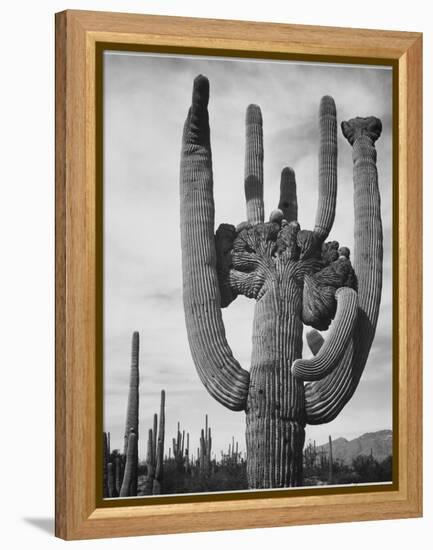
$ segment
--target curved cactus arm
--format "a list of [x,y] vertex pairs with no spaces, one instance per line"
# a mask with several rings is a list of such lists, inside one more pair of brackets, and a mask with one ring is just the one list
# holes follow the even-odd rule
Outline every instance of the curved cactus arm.
[[356,389],[365,366],[375,333],[380,304],[382,285],[383,242],[380,209],[380,197],[376,164],[376,152],[374,144],[381,134],[381,121],[374,117],[356,118],[342,124],[343,133],[353,147],[354,176],[355,242],[354,266],[358,281],[358,314],[351,344],[347,348],[337,368],[322,380],[306,384],[305,389],[306,419],[309,424],[319,424],[332,421],[339,413],[350,399]]
[[283,218],[289,222],[298,220],[298,210],[297,195],[295,174],[292,168],[286,167],[282,170],[280,184],[280,197],[278,207],[283,213]]
[[263,126],[261,110],[259,106],[252,104],[248,106],[246,113],[246,137],[245,160],[245,177],[244,181],[245,189],[247,219],[248,223],[253,224],[262,223],[264,219],[263,186]]
[[338,365],[342,355],[349,344],[351,339],[357,315],[357,295],[356,291],[348,287],[341,287],[336,291],[335,295],[337,302],[337,308],[336,315],[331,327],[329,336],[315,357],[310,359],[298,359],[293,362],[291,369],[293,375],[299,379],[306,381],[320,380],[333,371]]
[[336,108],[333,98],[329,96],[325,96],[321,99],[319,111],[320,140],[319,157],[319,195],[314,232],[324,241],[330,233],[335,217],[335,210],[337,194],[337,131]]
[[180,179],[181,232],[184,308],[188,338],[194,362],[200,378],[208,391],[219,402],[231,410],[244,410],[249,384],[249,373],[242,369],[234,357],[226,339],[220,306],[221,300],[216,271],[216,255],[214,237],[214,210],[212,166],[209,121],[207,106],[209,97],[209,83],[206,77],[199,75],[194,81],[192,104],[185,123],[182,144]]
[[307,343],[313,355],[317,355],[324,343],[324,339],[320,333],[316,330],[314,329],[308,332],[307,331],[306,337]]

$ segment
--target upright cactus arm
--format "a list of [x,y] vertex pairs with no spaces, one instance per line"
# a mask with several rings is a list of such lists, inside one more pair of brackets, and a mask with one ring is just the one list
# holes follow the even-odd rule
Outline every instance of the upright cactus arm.
[[350,345],[354,327],[356,320],[358,311],[357,292],[349,287],[341,287],[336,291],[335,295],[337,302],[337,308],[336,315],[331,327],[329,336],[316,355],[310,359],[299,359],[295,360],[291,367],[292,373],[295,377],[304,381],[309,381],[320,380],[337,368],[340,360],[346,348]]
[[205,387],[216,400],[231,410],[244,410],[249,384],[249,373],[242,369],[234,357],[226,339],[220,306],[221,299],[216,270],[216,256],[214,236],[214,209],[212,165],[208,109],[209,89],[209,81],[200,74],[194,81],[192,101],[184,127],[182,145],[180,179],[181,230],[183,282],[183,294],[187,333],[194,362],[199,375]]
[[320,138],[319,159],[319,198],[314,231],[320,238],[323,241],[327,238],[334,222],[337,191],[337,131],[336,110],[335,103],[332,97],[325,96],[321,99],[319,111]]
[[295,174],[292,168],[286,166],[282,171],[280,185],[280,198],[278,208],[283,212],[283,218],[289,222],[298,220],[298,209]]
[[355,253],[354,265],[358,281],[358,313],[351,344],[347,348],[337,368],[322,380],[309,383],[305,386],[305,396],[306,416],[308,424],[319,424],[329,422],[335,418],[352,396],[356,389],[365,366],[375,333],[381,298],[382,282],[383,241],[380,208],[380,197],[376,164],[376,152],[374,144],[380,135],[382,127],[380,120],[374,117],[356,118],[342,124],[343,133],[353,147],[353,164],[355,223]]
[[245,160],[245,188],[247,219],[248,223],[253,224],[262,223],[264,219],[263,186],[263,124],[261,111],[259,106],[252,104],[248,106],[246,113],[246,137]]

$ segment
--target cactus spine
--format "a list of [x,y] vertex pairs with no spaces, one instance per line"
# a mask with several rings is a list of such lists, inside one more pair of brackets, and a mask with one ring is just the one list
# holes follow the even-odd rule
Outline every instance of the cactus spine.
[[[194,80],[192,102],[183,130],[180,179],[182,260],[185,318],[190,348],[197,371],[205,387],[214,398],[229,409],[246,411],[247,474],[250,488],[284,487],[302,485],[302,454],[306,424],[326,423],[335,418],[356,390],[374,337],[381,294],[382,260],[382,235],[374,142],[380,136],[381,126],[378,118],[354,119],[342,125],[343,133],[353,147],[355,215],[355,277],[348,249],[335,242],[325,242],[334,222],[337,191],[337,121],[334,101],[329,95],[322,98],[319,110],[320,147],[319,152],[319,196],[314,231],[301,230],[297,221],[296,183],[293,170],[287,168],[282,172],[279,209],[271,213],[269,222],[264,223],[262,115],[257,105],[248,106],[246,117],[245,189],[247,220],[237,226],[222,224],[214,236],[213,178],[208,108],[209,81],[201,75]],[[239,294],[256,299],[251,367],[249,372],[243,369],[234,357],[226,339],[221,313]],[[324,343],[314,336],[316,357],[309,361],[301,360],[303,323],[319,330],[327,329],[335,316],[328,340]]]

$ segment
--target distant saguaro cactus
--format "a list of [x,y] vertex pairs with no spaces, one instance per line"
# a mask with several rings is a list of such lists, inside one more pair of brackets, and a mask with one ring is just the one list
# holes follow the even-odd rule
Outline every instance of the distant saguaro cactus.
[[329,468],[328,483],[331,484],[333,483],[333,460],[332,443],[332,439],[330,435],[329,436]]
[[185,431],[180,432],[180,424],[178,421],[177,432],[177,437],[172,439],[173,453],[173,457],[176,464],[176,468],[178,473],[184,473],[185,467],[185,457],[184,453],[185,437]]
[[131,461],[132,472],[130,479],[131,483],[128,496],[133,496],[137,495],[138,474],[138,445],[139,411],[139,332],[134,332],[132,338],[131,361],[130,370],[129,393],[128,397],[126,421],[124,437],[124,456],[129,457],[128,447],[132,430],[136,438],[135,450],[136,454],[135,459],[135,467]]
[[200,452],[199,456],[200,472],[203,475],[209,475],[211,467],[211,456],[212,442],[211,429],[208,425],[208,416],[206,413],[205,420],[205,428],[201,429],[200,442]]
[[109,494],[108,469],[110,449],[109,448],[108,436],[107,432],[103,432],[103,496],[108,498]]
[[165,424],[165,392],[163,389],[161,392],[160,410],[159,423],[159,427],[157,437],[155,437],[156,442],[155,471],[155,477],[153,487],[153,494],[160,494],[162,490],[163,475],[164,455]]
[[162,491],[164,460],[165,419],[165,390],[161,390],[159,429],[158,426],[158,415],[155,413],[153,417],[153,428],[149,429],[148,436],[146,462],[147,475],[145,479],[144,490],[144,494],[160,494]]
[[120,492],[120,497],[137,496],[137,489],[135,492],[131,492],[131,489],[134,485],[135,479],[137,475],[137,458],[138,454],[137,445],[138,439],[136,433],[131,429],[130,435],[128,439],[128,443],[125,468],[123,480]]
[[[191,353],[200,378],[211,395],[225,407],[246,413],[247,471],[249,486],[253,488],[297,486],[302,484],[302,452],[305,436],[305,425],[326,423],[334,419],[353,395],[362,374],[375,333],[382,287],[382,234],[375,143],[381,132],[381,123],[376,117],[353,119],[342,124],[343,133],[353,147],[355,223],[355,257],[353,270],[348,249],[335,242],[325,242],[334,222],[337,190],[337,126],[335,102],[329,95],[322,98],[319,111],[320,142],[319,159],[319,198],[314,231],[301,230],[297,220],[296,176],[291,168],[282,171],[279,208],[271,213],[269,222],[264,222],[262,115],[257,105],[247,107],[246,125],[245,189],[247,220],[237,226],[222,224],[214,234],[213,176],[208,108],[209,81],[201,75],[194,80],[192,100],[183,131],[180,180],[183,283],[185,317]],[[229,305],[240,294],[256,300],[251,368],[249,372],[243,369],[234,357],[225,337],[221,308]],[[327,329],[334,318],[329,336],[324,344],[319,338],[309,338],[316,355],[311,359],[302,359],[303,323],[320,331]]]

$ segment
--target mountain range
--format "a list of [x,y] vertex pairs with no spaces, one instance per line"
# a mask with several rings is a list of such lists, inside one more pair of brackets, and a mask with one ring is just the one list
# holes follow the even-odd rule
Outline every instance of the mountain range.
[[[381,430],[379,431],[366,433],[352,440],[348,440],[342,437],[332,440],[332,446],[333,460],[340,460],[346,464],[351,464],[354,458],[361,454],[368,455],[372,454],[375,459],[380,462],[393,453],[392,442],[392,430]],[[316,447],[318,451],[324,450],[328,456],[329,450],[329,443],[322,445]]]

